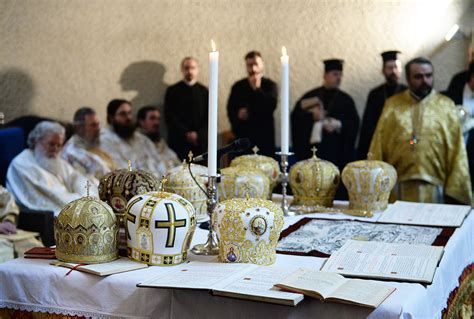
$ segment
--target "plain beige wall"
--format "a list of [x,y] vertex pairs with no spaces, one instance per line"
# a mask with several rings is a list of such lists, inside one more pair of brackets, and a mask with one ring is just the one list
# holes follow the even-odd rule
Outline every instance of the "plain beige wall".
[[[402,62],[423,54],[435,63],[435,89],[444,90],[452,75],[466,67],[470,38],[444,42],[444,35],[454,23],[459,23],[463,31],[470,35],[474,19],[474,0],[332,0],[328,1],[276,0],[213,0],[188,1],[179,0],[0,0],[0,110],[6,114],[6,122],[20,115],[35,114],[69,121],[78,106],[87,105],[95,107],[104,121],[106,105],[110,99],[118,97],[132,100],[137,108],[145,104],[162,104],[166,87],[180,79],[179,62],[184,56],[191,55],[197,57],[201,64],[201,82],[208,85],[208,55],[211,38],[215,39],[220,53],[219,104],[219,131],[229,129],[226,111],[226,104],[231,84],[245,75],[243,57],[248,50],[256,49],[262,52],[266,65],[266,75],[279,83],[279,57],[282,44],[287,47],[290,58],[290,108],[304,92],[322,84],[322,59],[337,57],[345,59],[345,76],[341,87],[355,99],[360,115],[363,111],[368,90],[382,82],[380,52],[389,49],[403,50]],[[279,128],[279,109],[274,118]]]

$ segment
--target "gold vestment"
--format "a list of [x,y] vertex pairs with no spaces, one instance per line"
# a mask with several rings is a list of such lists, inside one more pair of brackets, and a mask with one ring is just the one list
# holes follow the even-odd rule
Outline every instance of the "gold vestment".
[[[434,188],[441,188],[444,194],[464,204],[471,205],[471,185],[467,157],[459,120],[453,102],[448,98],[434,91],[420,101],[416,100],[410,93],[409,89],[388,99],[385,104],[370,146],[370,152],[374,160],[381,160],[391,164],[396,168],[400,185],[404,191],[398,193],[398,199],[405,200],[428,202],[439,202]],[[420,184],[414,187],[413,183]]]

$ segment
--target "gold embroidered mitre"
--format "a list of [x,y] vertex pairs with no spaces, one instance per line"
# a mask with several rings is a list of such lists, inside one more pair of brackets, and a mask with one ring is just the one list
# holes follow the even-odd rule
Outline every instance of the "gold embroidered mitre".
[[340,181],[340,174],[337,166],[328,161],[317,158],[315,153],[312,158],[298,162],[290,170],[289,177],[289,181],[294,197],[292,205],[321,206],[328,207],[332,207],[335,194]]
[[187,253],[196,227],[195,212],[194,208],[190,202],[179,195],[161,191],[134,196],[128,203],[125,218],[125,222],[127,241],[127,254],[130,259],[150,265],[161,266],[170,266],[179,264],[187,260]]
[[274,159],[267,156],[260,155],[256,154],[250,155],[245,155],[239,156],[233,159],[230,164],[230,167],[249,167],[258,169],[262,171],[270,180],[270,193],[277,184],[280,173],[280,168],[278,162]]
[[219,261],[227,263],[250,263],[262,265],[269,265],[274,263],[276,258],[276,248],[283,225],[283,212],[280,206],[268,200],[251,198],[236,198],[219,203],[216,208],[213,223],[219,238]]
[[397,172],[393,166],[382,161],[378,161],[368,160],[356,161],[348,164],[344,169],[342,173],[342,181],[348,191],[349,199],[349,208],[356,210],[371,211],[384,210],[387,206],[390,193],[396,182],[397,178]]
[[108,203],[117,215],[120,220],[123,218],[127,203],[130,199],[136,195],[158,190],[160,183],[154,175],[146,171],[140,170],[134,170],[130,169],[122,169],[113,171],[103,176],[100,181],[99,188],[99,195],[100,199]]
[[254,168],[238,166],[239,167],[228,167],[221,170],[221,183],[218,184],[218,188],[219,200],[221,201],[234,198],[244,198],[248,196],[255,198],[260,198],[267,199],[270,193],[270,181],[266,175],[260,170]]
[[200,189],[206,189],[207,175],[207,167],[195,164],[191,164],[191,171],[194,177],[201,187],[199,187],[193,179],[189,171],[188,164],[183,162],[183,165],[173,168],[167,176],[168,180],[164,188],[164,190],[181,196],[190,201],[194,208],[195,208],[197,221],[201,221],[207,219],[207,195]]
[[118,224],[114,213],[110,206],[106,203],[90,196],[86,196],[70,203],[65,206],[54,221],[54,231],[56,243],[56,257],[61,261],[84,264],[109,262],[118,258]]

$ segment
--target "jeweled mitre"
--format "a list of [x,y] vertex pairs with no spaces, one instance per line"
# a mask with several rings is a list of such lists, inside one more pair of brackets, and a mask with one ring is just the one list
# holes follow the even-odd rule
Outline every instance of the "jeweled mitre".
[[196,227],[195,212],[193,205],[187,200],[176,194],[159,191],[136,196],[128,202],[126,212],[125,219],[127,242],[127,249],[128,257],[133,260],[151,265],[164,266],[170,266],[179,264],[183,262],[187,259],[187,253]]
[[191,172],[195,179],[193,179],[189,170],[188,164],[183,163],[183,165],[174,168],[168,173],[167,177],[168,181],[164,186],[164,190],[169,192],[178,194],[191,202],[196,212],[196,220],[201,221],[207,219],[207,197],[203,190],[206,190],[207,174],[207,167],[195,164],[191,164]]
[[118,223],[115,214],[108,204],[93,197],[88,196],[76,200],[66,205],[61,211],[58,216],[54,221],[54,229],[56,244],[56,257],[60,260],[67,262],[78,263],[84,264],[109,262],[118,258]]
[[274,263],[276,258],[276,247],[283,225],[283,212],[279,205],[265,199],[245,198],[238,198],[227,200],[218,204],[215,211],[216,216],[213,220],[219,239],[219,261],[229,263],[252,263],[262,265],[269,265]]
[[218,190],[219,200],[221,201],[234,198],[244,198],[248,196],[255,198],[267,199],[270,193],[270,181],[266,175],[260,170],[254,168],[238,166],[239,167],[228,167],[221,170],[221,181],[218,185]]
[[335,165],[328,161],[320,159],[313,155],[313,157],[296,163],[290,170],[289,177],[289,181],[294,197],[292,205],[319,206],[332,207],[335,194],[340,181],[340,174],[338,169]]
[[99,195],[100,199],[108,203],[119,217],[121,219],[125,211],[127,203],[132,197],[152,191],[158,190],[160,183],[154,175],[146,171],[141,170],[123,169],[119,169],[111,172],[103,176],[100,181],[99,188]]
[[269,178],[270,182],[270,196],[273,189],[278,183],[278,178],[280,174],[280,168],[278,162],[274,159],[270,157],[256,154],[251,155],[245,155],[239,156],[233,159],[230,164],[230,167],[249,167],[258,169],[262,171]]
[[397,173],[394,167],[386,162],[371,160],[363,160],[350,163],[344,168],[342,175],[342,180],[348,192],[349,198],[349,208],[357,210],[370,211],[384,210],[387,207],[390,193],[396,182],[397,178]]

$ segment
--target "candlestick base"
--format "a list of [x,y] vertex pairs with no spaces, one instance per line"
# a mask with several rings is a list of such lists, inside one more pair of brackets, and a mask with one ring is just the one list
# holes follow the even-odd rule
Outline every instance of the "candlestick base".
[[290,212],[289,209],[289,205],[287,195],[287,188],[289,179],[288,174],[288,157],[295,154],[291,152],[285,153],[280,152],[276,152],[276,155],[280,156],[281,160],[280,159],[281,171],[279,178],[280,183],[281,181],[282,189],[282,201],[281,205],[283,212],[285,216],[294,216],[295,214],[294,212]]
[[207,197],[207,212],[210,218],[209,223],[209,229],[208,238],[206,242],[207,243],[195,245],[191,250],[191,252],[197,255],[217,255],[219,251],[219,242],[216,231],[214,230],[213,219],[214,210],[217,204],[217,183],[220,177],[216,176],[208,176]]

